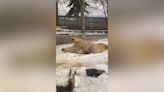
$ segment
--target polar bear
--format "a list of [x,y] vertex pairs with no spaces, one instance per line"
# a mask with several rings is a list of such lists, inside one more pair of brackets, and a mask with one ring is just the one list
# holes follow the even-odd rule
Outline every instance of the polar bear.
[[108,45],[101,43],[99,43],[95,44],[97,43],[93,43],[90,41],[81,39],[81,38],[74,37],[71,39],[74,44],[73,45],[73,46],[61,49],[63,50],[61,51],[74,53],[81,54],[85,54],[96,53],[100,53],[107,49],[108,49]]

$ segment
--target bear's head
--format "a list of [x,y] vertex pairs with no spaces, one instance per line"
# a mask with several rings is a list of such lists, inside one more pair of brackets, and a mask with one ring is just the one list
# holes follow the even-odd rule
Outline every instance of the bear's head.
[[82,41],[82,39],[80,38],[74,37],[70,40],[74,43],[78,43]]

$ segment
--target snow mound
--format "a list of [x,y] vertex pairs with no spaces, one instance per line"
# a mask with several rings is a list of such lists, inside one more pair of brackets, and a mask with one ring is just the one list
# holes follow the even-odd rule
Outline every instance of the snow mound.
[[70,73],[69,69],[63,68],[59,69],[58,67],[56,70],[56,85],[59,86],[66,87],[68,85],[69,75],[69,71]]
[[104,73],[105,74],[100,75],[98,78],[92,77],[91,77],[83,76],[85,77],[81,76],[83,77],[79,76],[75,76],[75,81],[76,81],[75,85],[74,92],[109,92],[107,90],[107,86],[106,86],[108,78],[108,75]]

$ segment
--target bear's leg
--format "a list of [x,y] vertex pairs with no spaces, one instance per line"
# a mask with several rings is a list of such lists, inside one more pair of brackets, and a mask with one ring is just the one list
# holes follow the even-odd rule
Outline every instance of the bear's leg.
[[79,49],[78,48],[75,52],[75,53],[80,54],[85,54],[85,52],[83,50]]

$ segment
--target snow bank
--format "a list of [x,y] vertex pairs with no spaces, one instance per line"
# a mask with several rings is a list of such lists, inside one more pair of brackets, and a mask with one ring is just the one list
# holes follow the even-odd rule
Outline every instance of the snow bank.
[[75,76],[75,81],[76,81],[75,85],[74,92],[109,92],[107,90],[107,86],[106,86],[108,78],[108,75],[107,74],[103,74],[101,75],[97,78],[84,76],[85,77],[81,76],[83,77],[79,76]]
[[[107,85],[106,85],[108,81],[108,65],[103,64],[99,64],[97,65],[86,67],[76,67],[72,68],[72,70],[76,70],[75,81],[75,85],[74,92],[108,92],[107,89]],[[57,76],[57,81],[56,79],[57,86],[62,86],[64,87],[68,85],[69,75],[68,77],[69,73],[69,68],[57,68],[56,74]],[[106,72],[97,77],[90,77],[86,75],[86,69],[88,69],[91,68],[100,69],[105,71]]]
[[[108,88],[106,84],[107,84],[108,80],[108,65],[104,64],[97,64],[99,65],[95,65],[87,67],[82,67],[81,69],[77,69],[77,76],[75,76],[75,82],[76,80],[75,85],[74,92],[108,92],[107,88]],[[90,77],[86,76],[86,71],[83,71],[90,68],[93,68],[103,70],[106,72],[102,74],[96,78],[94,77]]]
[[56,85],[59,86],[66,87],[68,84],[69,76],[69,72],[70,72],[68,68],[67,69],[65,68],[57,68],[56,71]]

